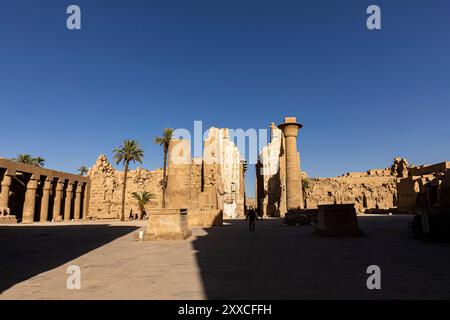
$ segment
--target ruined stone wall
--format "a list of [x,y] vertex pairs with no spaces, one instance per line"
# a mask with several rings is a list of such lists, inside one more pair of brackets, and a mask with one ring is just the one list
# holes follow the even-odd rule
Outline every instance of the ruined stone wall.
[[[91,180],[91,193],[89,205],[89,213],[91,218],[104,219],[114,219],[120,217],[122,186],[124,172],[119,170],[115,170],[111,164],[104,155],[100,155],[93,167],[89,170],[88,175]],[[132,209],[133,213],[138,213],[138,206],[136,201],[132,196],[132,192],[141,192],[146,191],[153,194],[154,198],[148,205],[145,210],[161,206],[162,196],[161,182],[163,175],[163,170],[159,169],[152,171],[140,168],[134,170],[130,170],[128,174],[127,183],[127,190],[125,200],[125,215],[127,219]]]
[[305,189],[306,209],[316,209],[318,205],[325,204],[338,204],[355,203],[356,210],[360,213],[366,213],[375,212],[378,210],[386,210],[395,208],[397,205],[397,178],[393,176],[376,176],[356,177],[347,176],[343,177],[310,179],[308,188]]
[[[305,209],[316,209],[319,204],[335,204],[355,203],[356,210],[360,213],[381,212],[396,208],[398,203],[397,181],[408,176],[409,172],[409,165],[406,160],[396,157],[391,167],[380,169],[372,169],[362,172],[349,172],[339,177],[309,179],[305,172],[299,171],[305,184],[303,190],[298,190],[304,194]],[[271,139],[269,144],[263,148],[259,156],[259,162],[257,166],[257,183],[256,194],[259,214],[265,216],[283,216],[286,212],[286,162],[284,150],[285,146],[284,138],[281,130],[271,123]]]
[[[244,216],[245,193],[244,172],[244,163],[241,159],[239,150],[231,140],[227,129],[211,128],[205,142],[204,157],[190,160],[190,154],[183,165],[176,165],[169,161],[168,175],[167,206],[181,207],[188,207],[193,216],[198,216],[195,220],[200,222],[217,220],[217,216],[223,212],[225,218],[235,218]],[[114,219],[119,217],[121,208],[121,202],[123,171],[115,170],[104,155],[100,155],[88,174],[92,182],[90,202],[90,213],[92,218],[107,219]],[[146,191],[153,194],[154,198],[146,209],[161,207],[162,203],[162,190],[160,182],[163,178],[163,170],[159,169],[152,171],[140,168],[129,171],[128,176],[125,204],[125,215],[127,219],[132,209],[134,214],[138,212],[137,201],[132,197],[132,193]],[[181,194],[176,195],[170,188],[175,184],[178,191],[181,183],[184,187]],[[188,167],[187,171],[181,168],[179,173],[170,171],[177,170],[178,166]]]
[[228,129],[224,128],[215,128],[213,127],[209,129],[207,138],[205,139],[204,154],[204,163],[205,189],[209,186],[216,186],[220,193],[220,197],[223,207],[223,213],[225,218],[235,218],[239,216],[243,216],[244,210],[244,194],[245,186],[241,177],[243,173],[242,167],[243,165],[239,151],[235,144],[231,140],[229,134]]
[[262,176],[258,179],[262,185],[258,193],[258,204],[260,211],[260,215],[265,216],[280,216],[286,212],[286,186],[285,165],[284,144],[284,140],[282,131],[276,127],[274,123],[271,124],[270,139],[270,143],[262,149],[260,155],[259,155],[260,167],[258,174]]

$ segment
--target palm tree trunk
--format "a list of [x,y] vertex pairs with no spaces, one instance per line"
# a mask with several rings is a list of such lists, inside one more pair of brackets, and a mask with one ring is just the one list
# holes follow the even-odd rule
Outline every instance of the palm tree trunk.
[[166,196],[167,178],[167,159],[168,149],[167,145],[164,145],[164,156],[163,175],[163,183],[162,202],[162,207],[165,208],[166,204]]
[[124,221],[125,219],[125,204],[126,186],[127,182],[128,168],[129,165],[128,160],[126,163],[125,161],[124,177],[122,193],[122,197],[121,214],[120,221]]
[[139,207],[139,219],[140,221],[143,217],[143,208],[141,207]]

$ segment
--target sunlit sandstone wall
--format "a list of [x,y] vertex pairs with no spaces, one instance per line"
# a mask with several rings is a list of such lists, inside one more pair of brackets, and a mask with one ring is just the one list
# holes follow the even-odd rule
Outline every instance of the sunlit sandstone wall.
[[[244,215],[244,203],[245,191],[243,163],[238,149],[230,139],[228,129],[211,128],[205,142],[203,158],[193,158],[190,165],[189,187],[185,188],[183,203],[182,207],[188,207],[192,225],[203,225],[220,224],[222,212],[225,218],[235,218]],[[90,217],[101,219],[114,219],[119,217],[121,206],[121,198],[123,175],[123,171],[114,169],[111,164],[104,155],[100,155],[95,164],[90,170],[88,175],[92,181],[90,203]],[[152,208],[162,207],[162,194],[161,183],[163,170],[159,169],[152,171],[140,168],[128,172],[125,213],[127,219],[132,209],[133,213],[138,213],[137,201],[131,196],[133,192],[148,191],[154,195],[154,199],[146,206],[146,211]],[[170,179],[169,183],[177,183],[177,174]],[[170,190],[168,190],[167,200],[170,204]],[[173,199],[176,206],[180,196]],[[167,173],[170,177],[170,169]]]
[[349,172],[339,177],[311,179],[309,183],[309,188],[305,189],[306,208],[310,209],[314,209],[321,204],[338,204],[355,203],[355,207],[358,213],[367,213],[396,208],[398,204],[399,193],[398,188],[398,182],[402,179],[408,176],[409,167],[408,160],[396,157],[391,167],[382,169],[370,169],[365,172]]
[[214,180],[219,179],[221,180],[219,189],[222,190],[223,208],[224,218],[235,218],[244,214],[244,194],[245,186],[241,177],[243,174],[241,157],[238,149],[230,138],[228,129],[224,128],[215,128],[210,128],[204,144],[204,162],[205,176],[209,177],[210,174],[215,175]]
[[[90,217],[101,219],[113,219],[119,217],[121,208],[121,196],[124,171],[115,170],[111,164],[104,155],[100,155],[95,164],[89,171],[88,175],[91,181],[90,211]],[[160,182],[163,176],[162,168],[152,171],[140,168],[134,170],[130,170],[128,175],[125,205],[125,215],[127,219],[131,210],[135,213],[139,212],[136,200],[132,196],[132,192],[138,192],[147,191],[153,194],[154,198],[148,206],[148,209],[161,206],[162,198],[162,191]]]
[[358,177],[347,176],[343,177],[310,179],[309,186],[305,191],[306,205],[306,209],[316,209],[318,205],[325,204],[338,204],[355,203],[355,207],[358,213],[370,212],[377,209],[383,210],[395,208],[397,205],[397,178],[393,176],[372,176]]

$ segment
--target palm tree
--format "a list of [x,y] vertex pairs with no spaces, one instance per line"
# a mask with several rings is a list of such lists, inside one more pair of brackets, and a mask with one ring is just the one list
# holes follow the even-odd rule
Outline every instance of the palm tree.
[[14,161],[25,164],[33,165],[34,163],[34,159],[31,155],[27,154],[18,154],[17,157],[12,159]]
[[44,167],[45,163],[45,159],[41,157],[35,157],[37,158],[33,158],[33,165],[40,167]]
[[150,201],[150,200],[154,198],[154,196],[152,193],[145,191],[141,192],[133,192],[132,194],[133,198],[137,200],[139,208],[139,219],[142,219],[144,210],[145,210],[145,205],[147,205]]
[[309,189],[310,187],[310,179],[305,177],[304,176],[301,180],[302,182],[302,186],[304,190]]
[[138,143],[134,140],[128,140],[128,139],[124,141],[122,146],[113,150],[115,160],[116,164],[123,163],[124,167],[124,176],[122,194],[122,198],[121,215],[120,220],[123,221],[125,220],[125,199],[127,178],[129,166],[130,161],[142,163],[142,160],[144,152],[140,147]]
[[45,161],[45,159],[41,157],[37,157],[35,158],[28,154],[18,154],[17,157],[12,159],[14,161],[25,164],[33,165],[35,166],[44,167]]
[[163,146],[164,154],[163,176],[163,181],[162,186],[163,190],[162,199],[162,206],[164,209],[165,205],[165,198],[167,183],[167,160],[169,149],[169,145],[172,138],[172,135],[174,130],[171,128],[165,128],[161,137],[158,137],[154,138],[154,143],[158,144],[162,146]]
[[87,167],[85,166],[81,166],[81,167],[77,169],[77,170],[81,176],[85,176],[88,172],[89,171]]

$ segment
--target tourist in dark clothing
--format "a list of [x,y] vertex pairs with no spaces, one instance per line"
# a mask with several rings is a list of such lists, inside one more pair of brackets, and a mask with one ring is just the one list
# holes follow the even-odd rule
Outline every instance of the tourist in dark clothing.
[[255,231],[255,221],[258,219],[256,211],[253,209],[252,209],[247,212],[247,217],[245,218],[249,220],[249,230],[251,231]]

